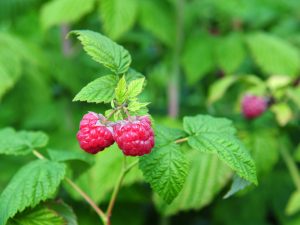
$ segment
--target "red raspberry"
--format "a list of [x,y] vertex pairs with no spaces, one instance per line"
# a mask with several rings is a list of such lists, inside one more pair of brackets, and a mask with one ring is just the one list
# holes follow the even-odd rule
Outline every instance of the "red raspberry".
[[242,101],[242,107],[243,115],[248,119],[252,119],[257,117],[261,115],[267,108],[267,100],[264,98],[259,96],[249,95],[245,95]]
[[131,120],[126,120],[118,122],[113,128],[114,130],[114,138],[119,147],[125,155],[134,156],[141,156],[150,153],[152,148],[154,147],[154,133],[151,127],[151,122],[148,116],[142,116],[140,117],[136,117]]
[[93,112],[88,112],[90,113],[85,114],[82,119],[80,123],[80,127],[78,132],[77,135],[77,139],[82,149],[89,153],[94,154],[113,144],[115,142],[114,141],[112,133],[105,125],[101,124],[100,120],[99,120],[101,117],[104,118],[101,114],[99,115]]

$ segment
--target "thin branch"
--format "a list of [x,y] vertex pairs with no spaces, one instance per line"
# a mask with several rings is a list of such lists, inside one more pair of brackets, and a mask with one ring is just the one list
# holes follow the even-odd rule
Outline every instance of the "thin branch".
[[182,143],[188,141],[188,137],[184,137],[186,138],[183,138],[176,140],[175,141],[176,144]]
[[[107,217],[105,214],[97,205],[80,187],[71,180],[69,178],[65,177],[66,182],[78,193],[84,198],[87,203],[92,207],[102,220],[105,225],[107,221]],[[47,158],[41,154],[41,153],[36,150],[33,150],[33,154],[38,158],[43,160]]]

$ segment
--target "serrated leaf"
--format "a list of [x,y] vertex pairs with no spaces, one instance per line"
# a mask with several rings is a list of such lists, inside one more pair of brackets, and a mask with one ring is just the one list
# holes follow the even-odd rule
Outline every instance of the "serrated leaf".
[[103,27],[106,34],[107,33],[111,38],[116,39],[120,38],[124,33],[131,29],[131,28],[134,24],[137,13],[138,5],[138,1],[136,0],[129,0],[125,1],[121,0],[102,0],[100,3],[100,15],[102,19],[103,23]]
[[[95,155],[95,164],[88,170],[82,174],[76,181],[76,182],[94,201],[103,203],[104,201],[109,200],[110,194],[114,187],[122,169],[122,161],[124,157],[122,152],[115,144],[99,154]],[[126,176],[123,183],[124,186],[128,186],[134,183],[142,181],[142,174],[140,170],[135,166]],[[71,189],[68,188],[68,190],[75,198],[82,199],[79,195]],[[136,157],[127,157],[127,163],[129,164],[136,160]],[[99,191],[99,183],[101,186],[101,191]]]
[[10,128],[5,128],[1,130],[0,131],[0,154],[15,155],[23,155],[28,154],[35,149],[38,148],[45,147],[48,142],[48,137],[45,133],[41,132],[34,132],[24,131],[16,132],[14,129]]
[[258,65],[265,73],[269,75],[278,74],[289,75],[293,76],[297,74],[300,68],[300,58],[296,48],[284,40],[272,35],[264,33],[257,33],[247,36],[247,42],[249,46],[254,59]]
[[131,57],[128,51],[121,46],[99,33],[87,30],[76,30],[69,33],[72,34],[76,34],[78,38],[81,42],[85,51],[92,57],[92,59],[101,64],[102,64],[116,74],[122,74],[127,72],[131,63]]
[[238,79],[238,77],[234,76],[228,76],[226,77],[221,79],[212,84],[209,88],[208,101],[209,104],[211,104],[222,98],[230,86],[235,83]]
[[140,110],[140,109],[145,107],[151,103],[144,102],[132,101],[131,101],[128,106],[128,110],[131,112],[136,112]]
[[139,78],[141,79],[137,79],[130,82],[128,86],[128,98],[134,98],[139,95],[142,91],[144,84],[145,78]]
[[170,128],[160,125],[156,125],[155,128],[155,146],[157,147],[161,147],[168,144],[172,143],[178,139],[186,136],[187,134],[183,131],[179,129]]
[[255,164],[249,153],[242,143],[234,136],[235,132],[235,128],[232,126],[232,122],[230,120],[222,118],[215,118],[210,116],[202,115],[191,117],[184,117],[184,129],[190,136],[188,139],[188,144],[193,148],[202,152],[211,153],[215,153],[222,160],[234,170],[236,171],[238,175],[255,184],[257,184],[257,180],[256,173]]
[[[129,83],[137,79],[145,78],[145,76],[141,73],[131,68],[129,68],[129,69],[125,76],[127,83]],[[145,79],[144,84],[145,86],[146,81]]]
[[250,185],[251,183],[248,181],[238,176],[234,176],[232,184],[229,191],[225,194],[223,198],[226,199],[232,196],[238,192],[244,189]]
[[22,213],[13,218],[13,220],[9,221],[8,225],[64,225],[65,223],[64,219],[60,216],[54,211],[48,208],[41,206],[39,206],[33,209],[28,209],[26,210]]
[[222,188],[226,185],[231,175],[231,170],[221,161],[214,155],[208,154],[204,154],[198,151],[192,150],[188,152],[188,158],[190,161],[190,169],[186,181],[182,190],[173,202],[169,205],[160,201],[160,200],[156,198],[156,202],[161,212],[166,215],[173,215],[180,211],[184,211],[192,209],[199,209],[209,204],[213,199],[216,194],[220,192]]
[[285,210],[287,215],[292,215],[300,211],[300,191],[295,191],[290,197]]
[[14,216],[17,212],[21,212],[27,207],[31,206],[32,207],[36,206],[40,202],[53,197],[61,181],[65,175],[65,165],[60,163],[48,161],[49,160],[36,160],[26,165],[19,170],[12,179],[8,185],[2,193],[0,197],[0,225],[5,225],[8,219]]
[[118,83],[118,77],[114,75],[107,75],[102,77],[101,77],[91,82],[87,85],[77,94],[73,100],[74,101],[84,101],[98,103],[103,103],[101,102],[107,103],[111,101],[114,97],[115,95],[114,90]]
[[160,147],[155,147],[149,155],[146,155],[140,158],[139,166],[143,173],[145,179],[151,186],[156,193],[167,203],[171,203],[176,197],[179,193],[183,187],[186,177],[188,173],[188,163],[184,155],[180,150],[180,146],[174,143],[173,143]]
[[95,3],[95,0],[87,0],[83,1],[79,0],[53,0],[43,5],[40,16],[42,25],[44,29],[48,29],[54,25],[57,25],[65,23],[75,22],[77,21],[92,10]]
[[240,66],[245,58],[245,49],[243,41],[241,35],[237,33],[232,33],[224,38],[220,38],[219,42],[217,43],[216,52],[216,59],[218,64],[220,68],[224,70],[226,74],[231,74],[235,72]]
[[128,98],[127,85],[126,80],[124,75],[119,81],[116,88],[115,89],[115,95],[117,102],[121,104]]

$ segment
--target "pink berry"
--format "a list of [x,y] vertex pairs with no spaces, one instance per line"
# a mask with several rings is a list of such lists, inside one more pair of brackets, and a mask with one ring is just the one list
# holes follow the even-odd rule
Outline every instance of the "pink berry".
[[85,151],[92,154],[96,154],[97,152],[101,151],[114,143],[114,141],[112,133],[105,125],[101,124],[100,120],[99,119],[104,116],[97,114],[93,112],[88,112],[90,113],[85,114],[82,119],[80,123],[80,127],[78,132],[77,135],[77,139],[79,143],[81,148]]
[[267,102],[265,98],[263,97],[252,95],[245,95],[242,101],[242,107],[243,115],[248,119],[252,119],[257,117],[264,113],[267,108]]
[[116,124],[115,124],[113,128],[114,132],[114,138],[120,149],[123,151],[124,155],[131,156],[141,156],[150,153],[154,145],[154,133],[151,126],[151,122],[148,116],[142,116],[140,117],[135,117],[130,120],[126,120],[120,121]]

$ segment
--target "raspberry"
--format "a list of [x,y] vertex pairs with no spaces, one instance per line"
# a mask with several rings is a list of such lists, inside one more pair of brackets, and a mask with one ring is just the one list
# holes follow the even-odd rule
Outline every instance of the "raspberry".
[[267,108],[267,102],[265,98],[259,96],[249,95],[245,95],[242,101],[242,107],[243,115],[248,119],[252,119],[257,117],[261,115]]
[[114,138],[119,147],[125,155],[130,156],[141,156],[150,153],[152,148],[154,147],[154,133],[151,127],[151,122],[148,116],[142,116],[140,117],[136,117],[131,120],[126,120],[120,121],[116,124],[115,124],[113,128],[114,132]]
[[93,112],[88,112],[90,113],[85,114],[82,119],[80,123],[80,127],[78,132],[77,135],[77,139],[82,149],[89,153],[94,154],[113,144],[114,142],[113,136],[111,131],[104,125],[100,122],[99,118],[104,118],[101,114],[99,115]]

